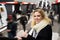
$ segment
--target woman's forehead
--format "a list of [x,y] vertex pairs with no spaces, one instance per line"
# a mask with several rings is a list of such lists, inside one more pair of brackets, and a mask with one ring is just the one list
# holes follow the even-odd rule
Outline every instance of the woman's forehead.
[[34,15],[41,15],[39,12],[35,12]]

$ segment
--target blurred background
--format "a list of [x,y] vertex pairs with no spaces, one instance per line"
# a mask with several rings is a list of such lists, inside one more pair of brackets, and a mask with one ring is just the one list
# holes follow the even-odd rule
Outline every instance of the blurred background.
[[7,23],[6,19],[9,18],[9,15],[12,15],[13,19],[14,22],[17,23],[17,28],[16,32],[17,30],[16,34],[21,30],[23,30],[23,28],[20,22],[19,23],[20,20],[19,19],[22,15],[23,13],[25,15],[27,19],[26,30],[29,30],[30,29],[30,25],[31,17],[32,13],[31,13],[35,8],[39,8],[38,7],[43,9],[47,17],[48,16],[49,17],[52,12],[52,19],[53,17],[52,22],[53,22],[52,27],[52,31],[53,37],[52,35],[52,40],[60,40],[60,0],[0,0],[0,36],[4,37],[8,37],[7,34],[7,30],[6,32],[7,28]]

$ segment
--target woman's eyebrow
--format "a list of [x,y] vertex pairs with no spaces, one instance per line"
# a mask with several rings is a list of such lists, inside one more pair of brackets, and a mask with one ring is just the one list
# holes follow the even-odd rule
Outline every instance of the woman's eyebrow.
[[40,15],[34,15],[34,17],[37,16],[42,16]]

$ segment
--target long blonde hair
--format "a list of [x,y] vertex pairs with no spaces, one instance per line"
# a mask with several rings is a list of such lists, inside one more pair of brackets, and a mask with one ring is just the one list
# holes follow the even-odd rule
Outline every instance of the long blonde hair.
[[[43,10],[39,8],[37,9],[32,12],[32,17],[35,12],[39,12],[41,14],[42,18],[42,21],[44,19],[45,20],[50,23],[51,23],[51,20],[45,15],[44,10]],[[34,26],[36,24],[34,20],[34,18],[31,23],[31,26]]]

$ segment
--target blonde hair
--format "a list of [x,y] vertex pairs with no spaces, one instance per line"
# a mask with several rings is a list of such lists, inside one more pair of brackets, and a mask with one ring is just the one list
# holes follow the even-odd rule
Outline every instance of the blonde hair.
[[[32,13],[32,17],[35,12],[39,12],[41,14],[42,18],[43,21],[43,19],[50,23],[52,21],[45,15],[44,10],[43,10],[39,8],[37,9],[35,9]],[[32,26],[34,26],[36,24],[34,20],[32,20],[31,25]]]

